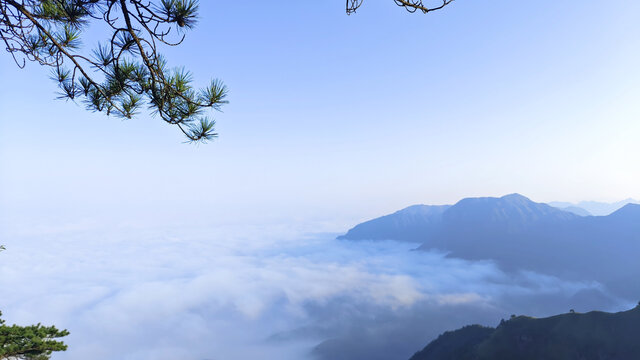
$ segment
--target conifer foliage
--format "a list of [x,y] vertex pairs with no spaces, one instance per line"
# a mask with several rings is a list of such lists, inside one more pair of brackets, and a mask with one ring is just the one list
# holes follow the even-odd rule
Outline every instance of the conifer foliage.
[[26,326],[11,325],[11,326],[5,325],[5,321],[0,318],[0,360],[47,360],[54,351],[64,351],[68,348],[63,342],[56,340],[69,334],[67,330],[59,330],[53,326],[42,326],[41,324]]
[[[2,318],[2,312],[0,312],[0,360],[48,360],[54,351],[64,351],[68,348],[64,343],[56,339],[66,336],[70,333],[66,330],[59,330],[54,326],[42,326],[41,324],[26,326],[25,327],[16,325],[8,326]],[[0,252],[6,250],[4,246],[0,244]]]
[[[215,122],[204,114],[205,110],[218,110],[226,103],[227,89],[221,81],[213,79],[207,87],[200,89],[193,89],[191,73],[183,69],[168,68],[165,58],[157,51],[160,45],[177,46],[185,39],[185,32],[195,26],[198,12],[198,0],[0,0],[0,39],[19,67],[24,67],[28,59],[51,68],[51,77],[59,86],[61,99],[80,100],[88,109],[127,119],[134,117],[145,107],[162,120],[179,128],[189,141],[204,142],[217,136],[214,128]],[[106,28],[105,41],[86,52],[81,43],[83,33],[89,25],[99,23]]]

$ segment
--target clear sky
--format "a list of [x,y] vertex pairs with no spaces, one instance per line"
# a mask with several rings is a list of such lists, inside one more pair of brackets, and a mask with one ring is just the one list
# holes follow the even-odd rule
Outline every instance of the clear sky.
[[[412,244],[337,241],[334,236],[357,223],[417,203],[442,204],[473,196],[498,196],[518,192],[540,202],[560,201],[640,199],[640,1],[632,0],[603,2],[572,0],[457,0],[444,10],[426,15],[408,13],[388,0],[367,0],[357,14],[346,16],[343,1],[202,1],[199,24],[180,47],[163,49],[171,65],[189,68],[200,86],[220,77],[230,89],[229,104],[216,114],[220,139],[205,145],[186,144],[179,130],[146,114],[128,122],[89,112],[70,102],[54,100],[56,88],[47,70],[33,63],[21,69],[0,49],[0,242],[8,249],[0,254],[0,305],[7,322],[52,324],[70,330],[69,350],[58,359],[235,359],[258,358],[298,359],[326,339],[345,339],[387,360],[386,353],[401,346],[398,359],[405,359],[438,334],[472,322],[493,326],[511,313],[545,316],[569,310],[622,310],[633,305],[612,296],[598,282],[577,282],[532,272],[506,273],[490,261],[470,262],[434,253],[408,251]],[[93,48],[100,32],[93,28],[85,44]],[[301,236],[301,231],[328,233]],[[273,345],[272,338],[290,341]]]
[[33,63],[20,71],[6,53],[0,59],[0,209],[5,220],[37,223],[42,217],[112,219],[119,221],[181,221],[188,219],[203,222],[325,221],[333,229],[417,203],[451,203],[468,196],[490,196],[518,192],[538,201],[618,200],[629,197],[640,198],[640,86],[640,2],[627,0],[603,3],[579,1],[457,1],[445,10],[427,15],[407,13],[389,0],[367,0],[356,15],[346,16],[342,1],[201,1],[200,23],[180,47],[163,50],[173,66],[185,65],[203,86],[213,77],[223,79],[230,89],[230,103],[216,117],[221,138],[207,145],[185,145],[178,130],[146,114],[134,120],[123,121],[87,112],[79,106],[54,99],[55,86],[46,70]]

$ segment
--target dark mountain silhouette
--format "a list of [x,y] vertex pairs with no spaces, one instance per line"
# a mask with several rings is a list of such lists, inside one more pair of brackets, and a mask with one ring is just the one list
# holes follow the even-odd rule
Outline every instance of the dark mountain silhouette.
[[[640,251],[640,205],[628,204],[609,216],[581,216],[541,203],[536,203],[521,195],[513,194],[498,198],[466,198],[445,209],[439,216],[429,216],[427,221],[413,218],[413,224],[419,223],[423,226],[403,226],[403,221],[398,221],[400,212],[368,222],[349,231],[343,238],[353,239],[352,235],[357,228],[358,239],[377,239],[373,233],[378,232],[386,239],[421,241],[420,251],[435,249],[447,252],[448,256],[472,260],[492,260],[508,271],[529,270],[573,280],[595,280],[604,284],[617,295],[632,299],[640,298],[640,282],[629,280],[640,277],[640,262],[636,259]],[[384,227],[391,223],[394,227]]]
[[617,313],[593,312],[581,314],[572,312],[547,318],[538,319],[523,316],[513,317],[507,321],[502,321],[496,329],[475,325],[442,334],[409,360],[536,360],[540,359],[555,360],[617,360],[640,359],[640,306],[631,310]]
[[478,345],[489,338],[495,332],[495,328],[481,326],[479,325],[469,325],[455,331],[450,331],[446,332],[433,341],[422,350],[414,355],[410,360],[451,360],[474,359],[475,352]]

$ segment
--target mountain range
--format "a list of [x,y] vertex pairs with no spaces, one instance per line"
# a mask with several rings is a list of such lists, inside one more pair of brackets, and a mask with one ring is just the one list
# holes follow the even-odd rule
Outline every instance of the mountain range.
[[592,215],[597,216],[606,216],[618,210],[628,204],[640,204],[640,201],[629,198],[628,199],[612,203],[599,202],[593,201],[583,201],[578,203],[560,202],[550,202],[549,205],[584,216]]
[[357,225],[339,238],[347,240],[381,240],[386,239],[415,242],[420,250],[438,250],[446,252],[448,256],[472,260],[492,260],[505,270],[529,270],[573,280],[598,281],[620,296],[630,299],[640,298],[640,282],[629,280],[640,278],[640,263],[636,260],[640,251],[640,204],[627,204],[608,216],[584,216],[542,203],[536,203],[518,193],[502,197],[466,198],[451,206],[436,206],[418,205]]
[[497,328],[485,327],[477,325],[466,326],[458,330],[444,333],[413,356],[410,360],[536,360],[540,359],[555,360],[624,360],[640,358],[640,306],[631,310],[617,313],[593,312],[581,314],[572,312],[542,319],[514,315],[510,320],[503,320]]

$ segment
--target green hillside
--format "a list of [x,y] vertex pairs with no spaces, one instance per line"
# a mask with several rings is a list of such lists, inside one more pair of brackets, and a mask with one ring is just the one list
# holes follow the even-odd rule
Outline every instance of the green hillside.
[[496,329],[474,325],[443,334],[411,358],[411,360],[498,360],[502,359],[537,360],[617,360],[640,359],[640,306],[628,311],[613,313],[595,311],[587,313],[570,313],[539,319],[523,316],[513,317],[507,321],[502,321]]

